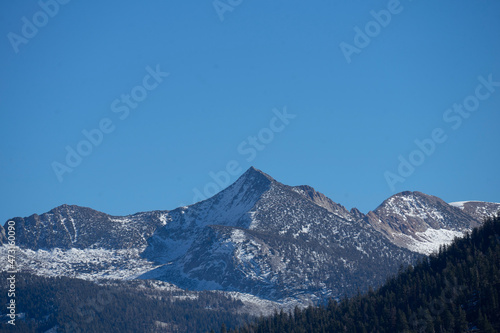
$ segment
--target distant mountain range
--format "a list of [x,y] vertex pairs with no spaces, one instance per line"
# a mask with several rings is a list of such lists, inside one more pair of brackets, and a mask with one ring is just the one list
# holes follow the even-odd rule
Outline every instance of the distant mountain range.
[[[355,208],[349,210],[308,186],[290,186],[282,184],[263,172],[252,167],[233,184],[213,197],[189,206],[172,210],[145,212],[127,216],[113,216],[84,207],[63,205],[41,215],[36,214],[25,218],[15,217],[19,270],[39,275],[77,277],[95,281],[99,279],[156,279],[172,283],[184,289],[197,290],[219,290],[243,293],[274,301],[298,300],[306,302],[352,294],[369,286],[379,285],[402,265],[413,263],[424,254],[428,254],[480,224],[484,218],[500,211],[500,204],[474,201],[448,204],[436,197],[417,192],[402,192],[387,199],[379,207],[365,215]],[[6,243],[5,229],[0,226],[0,244]],[[5,245],[0,251],[6,251]]]

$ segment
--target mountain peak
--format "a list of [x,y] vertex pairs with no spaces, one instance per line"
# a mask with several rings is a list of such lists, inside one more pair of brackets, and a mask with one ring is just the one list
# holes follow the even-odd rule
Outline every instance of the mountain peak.
[[250,178],[259,178],[264,177],[269,180],[271,181],[275,181],[271,176],[256,168],[252,166],[240,177],[243,178],[243,177]]
[[[379,207],[367,214],[367,222],[391,239],[396,245],[405,247],[413,251],[429,254],[437,249],[437,245],[449,243],[456,236],[460,236],[480,223],[474,217],[448,204],[438,197],[415,191],[405,191],[396,194],[385,200]],[[439,238],[440,242],[432,241]]]
[[382,202],[374,211],[375,212],[386,209],[389,206],[399,205],[410,206],[416,202],[418,203],[423,202],[436,204],[437,202],[441,205],[446,205],[446,203],[441,199],[437,197],[430,195],[417,191],[402,191],[391,196]]
[[223,191],[218,193],[215,197],[221,196],[225,196],[230,195],[231,201],[235,198],[237,193],[251,192],[255,195],[260,196],[263,192],[267,190],[271,184],[276,182],[272,177],[258,169],[257,169],[252,166],[231,185]]
[[272,177],[258,169],[257,169],[252,166],[244,173],[232,184],[227,188],[221,192],[220,192],[215,196],[219,196],[223,193],[229,193],[231,196],[234,195],[234,191],[238,191],[237,192],[260,188],[262,189],[266,188],[267,189],[269,185],[276,182]]

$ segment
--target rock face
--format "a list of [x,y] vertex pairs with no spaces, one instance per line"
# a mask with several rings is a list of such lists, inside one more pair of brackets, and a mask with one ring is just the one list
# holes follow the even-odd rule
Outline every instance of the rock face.
[[[413,262],[423,254],[427,254],[481,223],[482,218],[497,211],[500,205],[481,202],[464,202],[451,205],[436,197],[417,192],[402,192],[386,200],[376,209],[366,215],[354,208],[349,210],[308,186],[286,186],[259,170],[251,168],[233,184],[213,197],[189,206],[167,211],[144,212],[122,217],[113,216],[84,207],[63,205],[44,214],[14,219],[16,223],[16,243],[19,247],[18,261],[22,270],[37,274],[55,276],[62,275],[95,280],[99,278],[131,279],[136,278],[167,281],[186,289],[199,290],[212,289],[243,292],[271,300],[294,298],[320,299],[329,296],[349,295],[385,281],[388,275],[395,273],[399,267]],[[0,244],[5,242],[4,230],[0,228]]]
[[324,208],[330,212],[340,217],[348,220],[357,219],[356,214],[353,214],[347,210],[344,206],[334,202],[323,194],[319,192],[315,191],[315,189],[307,185],[291,187],[292,190],[302,195],[306,198],[310,200],[317,205]]

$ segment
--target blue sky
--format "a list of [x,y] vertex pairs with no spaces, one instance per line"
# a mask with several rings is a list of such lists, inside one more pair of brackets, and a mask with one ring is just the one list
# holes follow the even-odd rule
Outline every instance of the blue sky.
[[[193,203],[197,190],[206,196],[232,182],[252,164],[289,186],[307,184],[349,208],[356,207],[366,213],[391,195],[404,190],[416,190],[438,196],[447,201],[478,200],[499,202],[500,122],[500,2],[492,0],[470,1],[282,1],[277,2],[234,0],[188,2],[178,1],[119,1],[93,2],[44,0],[0,3],[0,55],[0,120],[2,127],[0,144],[1,220],[44,212],[64,203],[85,206],[120,216],[140,211],[170,209]],[[80,155],[67,159],[68,149]],[[218,175],[218,185],[210,175]],[[94,144],[82,131],[89,132]]]

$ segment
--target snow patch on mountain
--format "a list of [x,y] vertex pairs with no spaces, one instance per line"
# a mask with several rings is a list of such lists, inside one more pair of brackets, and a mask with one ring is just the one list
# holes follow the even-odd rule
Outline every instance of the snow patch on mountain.
[[320,300],[319,298],[309,295],[304,294],[278,301],[263,299],[247,293],[235,292],[226,292],[218,291],[221,293],[243,302],[244,306],[238,311],[241,313],[250,313],[256,316],[267,316],[271,315],[276,311],[282,310],[285,312],[293,311],[295,307],[304,308],[308,306],[317,304]]
[[455,238],[464,236],[465,232],[453,230],[439,229],[434,229],[430,228],[423,232],[416,232],[414,237],[402,233],[392,234],[397,240],[406,245],[409,250],[420,253],[425,255],[429,255],[433,253],[438,251],[441,245],[450,245]]
[[440,221],[445,220],[442,214],[436,207],[430,207],[417,195],[402,195],[400,196],[394,196],[388,199],[386,203],[386,210],[392,211],[392,214],[398,215],[407,221],[409,217],[419,218],[424,220],[427,219],[432,219]]
[[[157,267],[151,262],[140,257],[141,249],[126,249],[112,250],[100,248],[96,249],[79,249],[73,248],[68,250],[56,248],[48,250],[36,250],[16,248],[16,259],[19,271],[48,277],[64,276],[89,280],[94,280],[102,278],[107,279],[118,279],[122,280],[133,279],[142,274]],[[7,252],[9,248],[6,244],[0,247],[0,265],[7,268]]]
[[470,201],[460,201],[458,202],[453,202],[449,203],[449,205],[459,208],[463,210],[464,208],[464,204]]

